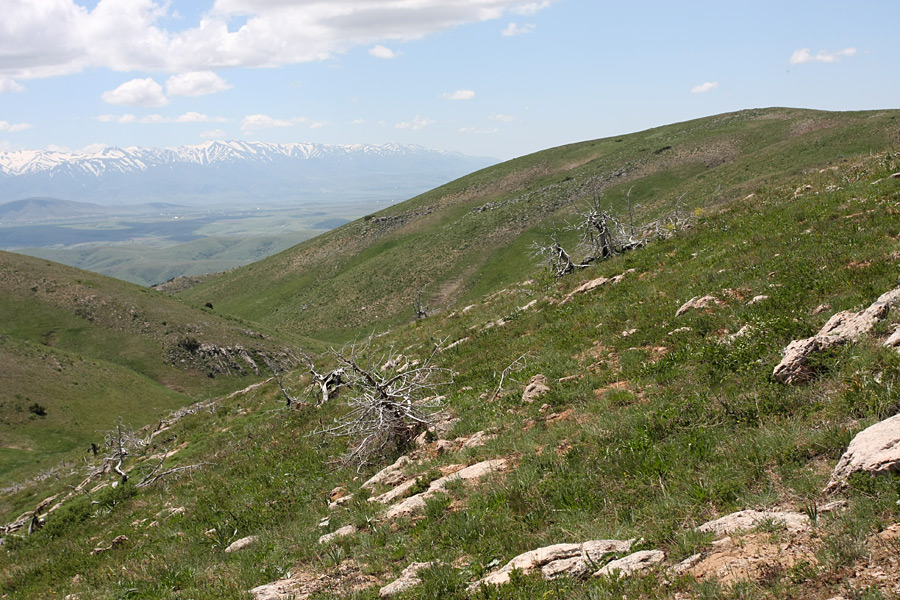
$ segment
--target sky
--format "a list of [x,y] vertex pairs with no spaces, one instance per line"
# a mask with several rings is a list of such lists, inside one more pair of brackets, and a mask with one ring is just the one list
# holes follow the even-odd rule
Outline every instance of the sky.
[[409,0],[0,0],[0,150],[90,151],[105,146],[173,147],[218,139],[341,144],[402,142],[504,160],[563,144],[638,131],[660,125],[742,109],[781,106],[835,110],[900,108],[900,1],[802,1]]

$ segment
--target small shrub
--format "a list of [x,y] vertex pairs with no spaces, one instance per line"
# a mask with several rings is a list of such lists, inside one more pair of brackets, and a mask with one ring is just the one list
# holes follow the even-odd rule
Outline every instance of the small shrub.
[[42,417],[47,416],[46,407],[36,402],[28,407],[29,412],[33,414]]

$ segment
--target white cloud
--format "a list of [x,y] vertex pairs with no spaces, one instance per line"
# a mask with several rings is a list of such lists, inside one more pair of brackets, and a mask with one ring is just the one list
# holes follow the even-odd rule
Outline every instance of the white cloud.
[[513,122],[517,120],[517,117],[509,115],[499,114],[494,114],[487,117],[491,120],[507,123]]
[[532,33],[536,27],[534,24],[528,24],[520,25],[515,22],[510,22],[505,29],[501,31],[502,36],[509,37]]
[[550,5],[547,0],[469,0],[450,2],[443,0],[305,0],[301,2],[282,0],[215,0],[212,8],[190,23],[175,14],[174,2],[163,0],[98,0],[92,9],[80,5],[80,0],[16,0],[4,3],[0,29],[0,78],[22,80],[74,73],[94,66],[121,71],[165,71],[171,73],[204,72],[221,68],[242,67],[271,67],[325,59],[358,46],[372,47],[387,40],[398,42],[420,39],[431,34],[467,24],[499,19],[512,14],[530,15]]
[[225,81],[222,77],[211,71],[193,71],[172,76],[166,82],[166,87],[167,93],[171,96],[199,96],[211,94],[229,89],[233,87]]
[[4,78],[0,77],[0,93],[13,93],[25,91],[25,87],[18,83],[12,79]]
[[350,124],[355,125],[359,125],[364,124],[367,122],[363,119],[355,119],[351,121]]
[[377,45],[369,49],[369,54],[377,58],[388,59],[392,59],[398,57],[401,53],[395,51],[382,45]]
[[211,117],[205,114],[194,112],[189,112],[181,115],[173,121],[177,123],[202,123],[223,122],[227,122],[228,119],[223,117]]
[[188,112],[176,117],[168,117],[158,114],[151,114],[144,116],[139,119],[133,114],[118,115],[106,114],[95,117],[95,119],[101,122],[113,122],[121,124],[128,124],[138,122],[145,124],[193,123],[210,123],[227,122],[229,119],[222,117],[211,117],[205,114],[194,112]]
[[310,122],[309,128],[312,129],[320,129],[326,126],[327,126],[328,123],[323,121],[315,121],[311,123]]
[[133,79],[120,85],[115,89],[103,93],[101,99],[106,103],[119,105],[149,107],[161,107],[167,105],[169,101],[163,93],[162,87],[152,77],[142,79]]
[[204,139],[224,139],[228,136],[225,131],[221,129],[214,129],[212,130],[208,130],[201,133],[200,137]]
[[0,121],[0,132],[16,133],[22,131],[26,130],[32,127],[32,125],[27,123],[20,123],[12,124],[5,121]]
[[241,125],[242,130],[247,131],[280,127],[291,127],[309,121],[304,117],[297,117],[285,120],[273,118],[267,115],[259,114],[245,116]]
[[692,93],[705,93],[710,91],[719,87],[719,82],[705,82],[705,83],[692,87],[690,91]]
[[453,92],[447,92],[443,94],[443,98],[450,100],[472,100],[475,96],[475,92],[472,90],[465,89],[461,89]]
[[400,129],[420,130],[433,124],[437,121],[417,115],[412,121],[396,123],[395,128]]
[[855,55],[857,51],[855,47],[849,47],[842,50],[834,52],[824,50],[820,50],[817,54],[813,55],[809,48],[795,50],[790,58],[790,64],[794,65],[814,62],[829,63],[833,63],[845,57],[851,57]]
[[544,0],[539,2],[531,2],[525,3],[513,8],[512,11],[517,14],[528,16],[532,15],[552,5],[550,0]]

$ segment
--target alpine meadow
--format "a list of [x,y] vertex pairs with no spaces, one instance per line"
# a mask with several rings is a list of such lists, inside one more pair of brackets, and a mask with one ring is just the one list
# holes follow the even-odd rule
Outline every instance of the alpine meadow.
[[182,276],[151,288],[23,254],[0,252],[0,523],[0,597],[7,599],[480,599],[888,599],[900,592],[900,110],[835,111],[768,108],[743,110],[543,150],[490,166],[312,237],[256,262],[222,272]]

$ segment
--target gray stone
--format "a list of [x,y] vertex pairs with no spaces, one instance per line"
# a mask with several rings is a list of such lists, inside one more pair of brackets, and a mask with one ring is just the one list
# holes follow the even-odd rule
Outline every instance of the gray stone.
[[881,475],[900,471],[900,413],[867,428],[855,436],[838,462],[826,487],[826,492],[832,492],[844,486],[849,476],[856,472],[864,472],[873,475]]
[[609,563],[594,573],[594,576],[628,576],[651,568],[661,563],[665,560],[665,555],[662,551],[656,550],[648,550],[633,553],[620,559],[614,560]]
[[231,553],[239,551],[247,548],[258,542],[259,539],[258,536],[252,535],[254,536],[248,536],[235,541],[228,546],[225,550],[225,553]]

